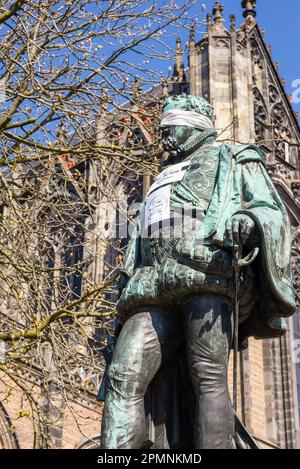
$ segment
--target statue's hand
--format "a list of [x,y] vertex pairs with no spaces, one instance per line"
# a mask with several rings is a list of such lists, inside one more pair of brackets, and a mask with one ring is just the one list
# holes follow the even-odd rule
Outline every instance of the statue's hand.
[[255,229],[255,224],[253,220],[249,216],[242,214],[238,214],[233,216],[227,220],[226,225],[224,237],[224,242],[226,246],[231,246],[240,244],[245,245],[248,241],[250,237],[253,233]]

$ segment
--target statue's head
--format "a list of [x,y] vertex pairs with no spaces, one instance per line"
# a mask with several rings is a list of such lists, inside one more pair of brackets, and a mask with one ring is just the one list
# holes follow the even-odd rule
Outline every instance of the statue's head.
[[214,114],[212,106],[202,97],[182,94],[183,95],[172,96],[167,98],[164,103],[160,126],[162,129],[164,150],[168,151],[178,149],[182,144],[194,134],[202,132],[214,128]]

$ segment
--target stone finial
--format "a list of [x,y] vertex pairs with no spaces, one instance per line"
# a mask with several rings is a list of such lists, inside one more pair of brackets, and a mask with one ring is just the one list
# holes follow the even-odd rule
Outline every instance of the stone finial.
[[167,80],[163,80],[162,83],[162,94],[164,98],[168,97],[169,95],[168,82]]
[[189,67],[194,66],[194,61],[196,56],[196,52],[195,33],[195,25],[191,23],[190,27],[189,42],[187,43],[188,51],[188,65]]
[[232,32],[236,31],[236,19],[235,15],[231,14],[233,15],[230,15],[230,28],[231,32]]
[[213,23],[212,18],[212,14],[210,13],[208,13],[206,17],[207,23],[207,32],[210,31],[211,31]]
[[256,14],[255,8],[256,6],[256,0],[242,0],[241,4],[243,9],[245,9],[245,12],[244,10],[243,15],[246,20],[246,24],[249,26],[254,26],[256,22],[255,20]]
[[215,3],[213,9],[214,22],[217,23],[222,23],[224,20],[222,15],[224,8],[222,4],[218,1],[216,2]]
[[139,101],[141,94],[141,84],[138,78],[136,76],[135,78],[131,85],[131,91],[133,98],[136,102]]
[[182,49],[182,42],[180,37],[177,37],[176,42],[176,51],[180,51],[181,53]]
[[194,45],[195,43],[195,26],[193,23],[190,27],[189,44],[190,45]]
[[284,77],[280,77],[280,81],[283,87],[287,86],[286,85],[286,81]]
[[62,144],[66,142],[67,134],[67,127],[64,121],[61,121],[61,122],[58,127],[57,134],[57,140]]
[[180,37],[178,37],[176,41],[175,58],[174,68],[173,77],[177,79],[177,81],[182,81],[184,69],[184,65],[183,58],[184,53],[182,47],[182,42]]

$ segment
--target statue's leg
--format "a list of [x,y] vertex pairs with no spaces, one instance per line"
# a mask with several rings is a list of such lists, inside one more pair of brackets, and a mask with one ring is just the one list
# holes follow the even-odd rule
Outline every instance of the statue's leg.
[[159,309],[149,308],[132,315],[125,323],[118,338],[112,361],[108,371],[108,382],[102,423],[101,440],[101,447],[107,449],[135,449],[140,448],[144,438],[145,430],[145,418],[144,397],[148,387],[164,359],[175,351],[183,337],[173,316]]
[[227,377],[228,362],[232,335],[232,313],[231,308],[222,297],[211,295],[203,295],[189,298],[182,306],[187,357],[191,376],[196,398],[196,413],[194,423],[194,449],[211,449],[218,448],[228,449],[233,448],[233,439],[234,425],[232,407],[229,393]]

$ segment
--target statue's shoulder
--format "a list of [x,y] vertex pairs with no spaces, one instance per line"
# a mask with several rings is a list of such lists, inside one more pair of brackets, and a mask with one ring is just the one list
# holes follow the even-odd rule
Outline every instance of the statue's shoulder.
[[237,163],[244,163],[252,161],[256,161],[266,164],[266,157],[262,150],[258,146],[254,144],[225,144],[226,150],[230,153],[231,157],[236,159]]

